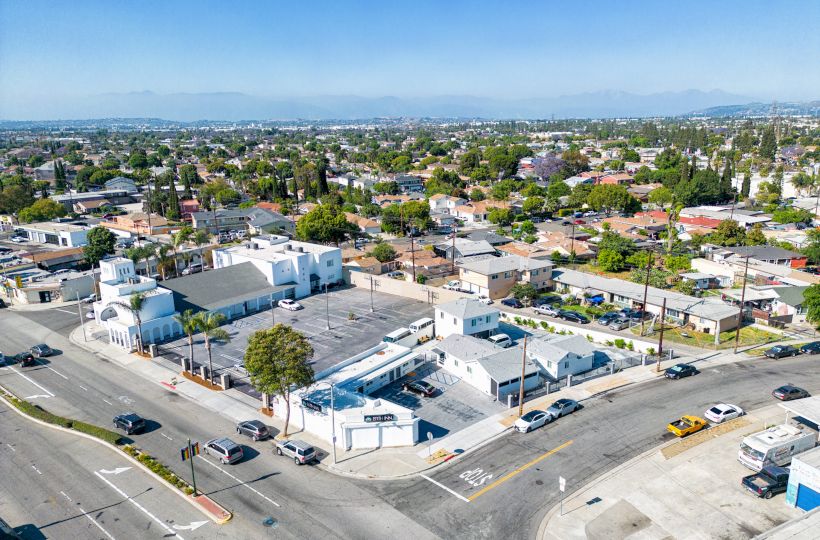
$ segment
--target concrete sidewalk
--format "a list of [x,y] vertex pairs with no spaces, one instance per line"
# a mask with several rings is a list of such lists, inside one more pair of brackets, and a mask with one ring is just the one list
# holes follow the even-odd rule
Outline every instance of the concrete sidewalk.
[[562,516],[559,504],[547,513],[539,529],[538,540],[706,538],[743,539],[752,537],[800,515],[803,511],[784,505],[782,494],[770,500],[754,497],[739,486],[740,478],[752,473],[737,461],[737,453],[741,440],[749,434],[762,430],[765,425],[783,421],[783,410],[777,405],[771,405],[729,422],[712,427],[683,439],[676,439],[636,457],[598,478],[565,498]]
[[[290,433],[321,450],[322,458],[319,466],[333,473],[368,479],[389,479],[417,474],[486,444],[507,431],[518,416],[518,408],[513,408],[485,419],[428,445],[424,443],[426,434],[420,433],[420,443],[413,447],[385,448],[347,451],[337,446],[337,462],[333,465],[331,450],[327,442],[292,426]],[[81,327],[74,328],[70,336],[72,342],[84,349],[106,358],[144,378],[179,394],[213,411],[234,422],[256,419],[274,427],[280,433],[285,423],[277,417],[270,417],[260,412],[261,403],[255,398],[235,389],[212,391],[179,375],[181,369],[164,359],[145,359],[108,344],[106,331],[91,321],[85,325],[86,341]],[[582,401],[609,390],[652,380],[663,375],[663,369],[674,363],[698,360],[690,357],[663,362],[659,373],[653,365],[634,367],[611,375],[598,378],[549,394],[544,395],[525,403],[525,411],[546,407],[557,399],[566,398]],[[698,363],[700,367],[751,358],[744,355],[720,354]]]

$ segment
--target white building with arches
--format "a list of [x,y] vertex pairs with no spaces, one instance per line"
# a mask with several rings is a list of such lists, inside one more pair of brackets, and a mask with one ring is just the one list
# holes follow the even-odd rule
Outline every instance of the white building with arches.
[[100,261],[100,292],[99,299],[94,305],[95,320],[98,324],[107,329],[111,343],[129,351],[137,348],[138,327],[136,314],[119,304],[128,305],[133,294],[141,294],[144,298],[143,305],[139,311],[142,339],[145,345],[159,342],[182,335],[181,327],[173,318],[177,314],[172,291],[158,286],[155,279],[136,274],[134,264],[131,260],[122,257]]

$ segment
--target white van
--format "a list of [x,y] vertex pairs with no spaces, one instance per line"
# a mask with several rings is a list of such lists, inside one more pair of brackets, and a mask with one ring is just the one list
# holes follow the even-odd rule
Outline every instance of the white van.
[[407,328],[399,328],[384,336],[382,341],[388,343],[398,343],[404,339],[411,335],[411,331]]
[[488,341],[495,346],[501,348],[506,348],[512,346],[512,341],[509,335],[503,333],[499,333],[489,337]]
[[763,467],[772,465],[783,466],[790,463],[794,455],[811,449],[817,444],[818,432],[803,425],[782,424],[751,435],[743,439],[738,454],[738,459],[744,466],[759,472]]

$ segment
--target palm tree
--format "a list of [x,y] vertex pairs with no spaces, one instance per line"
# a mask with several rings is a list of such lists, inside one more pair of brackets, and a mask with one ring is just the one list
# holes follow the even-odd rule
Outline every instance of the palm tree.
[[213,384],[211,341],[230,342],[230,337],[227,331],[220,327],[226,318],[223,314],[216,312],[199,312],[196,316],[198,329],[204,334],[206,350],[208,354],[210,383]]
[[192,240],[199,250],[200,262],[203,272],[205,271],[205,264],[202,250],[202,246],[206,244],[210,241],[210,236],[207,232],[202,230],[199,230],[194,233]]
[[108,304],[108,306],[116,306],[126,310],[133,316],[137,325],[137,349],[140,354],[144,353],[142,335],[140,311],[144,305],[145,299],[144,293],[134,293],[130,295],[128,302],[120,301],[113,301]]
[[158,261],[158,268],[161,273],[163,281],[166,279],[166,270],[173,264],[175,267],[175,258],[169,257],[168,252],[171,248],[171,246],[164,244],[159,244],[156,249],[156,254]]
[[181,326],[182,330],[188,337],[189,351],[191,366],[191,370],[193,370],[194,344],[193,336],[199,331],[199,319],[190,308],[182,313],[174,316],[174,320]]
[[[186,225],[176,233],[173,240],[175,248],[176,250],[182,245],[190,241],[191,237],[193,233],[193,229],[190,226]],[[190,267],[190,256],[188,252],[184,252],[183,257],[186,261],[186,268]]]

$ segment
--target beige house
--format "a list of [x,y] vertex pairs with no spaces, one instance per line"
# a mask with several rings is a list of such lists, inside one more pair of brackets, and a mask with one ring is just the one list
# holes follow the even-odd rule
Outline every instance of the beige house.
[[474,257],[458,263],[461,288],[488,296],[493,300],[506,297],[516,283],[530,283],[538,290],[549,288],[553,262],[541,259],[530,259],[514,255],[509,255],[504,257]]

